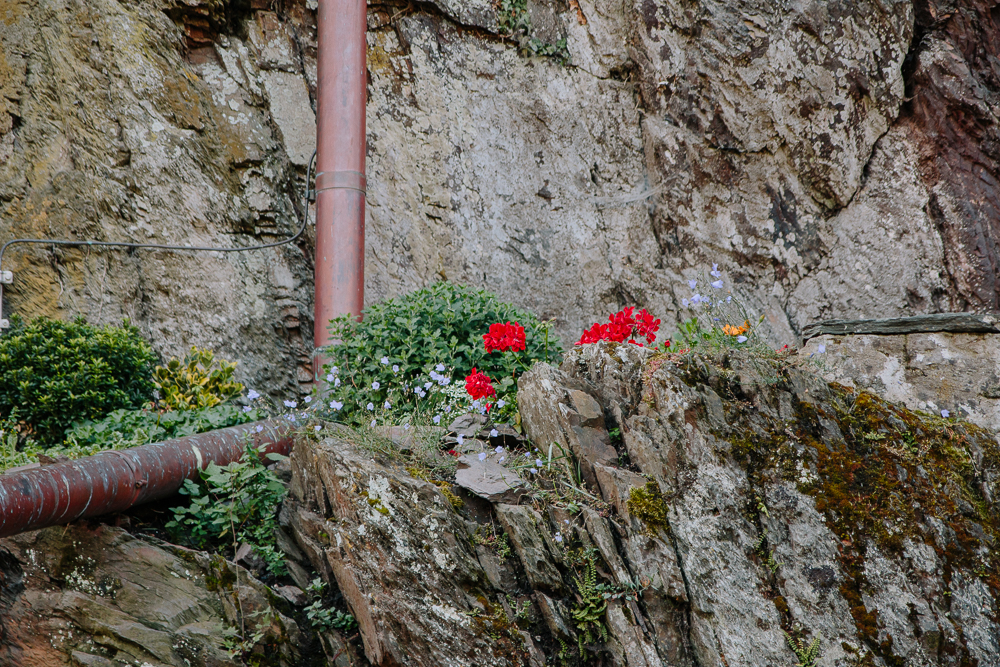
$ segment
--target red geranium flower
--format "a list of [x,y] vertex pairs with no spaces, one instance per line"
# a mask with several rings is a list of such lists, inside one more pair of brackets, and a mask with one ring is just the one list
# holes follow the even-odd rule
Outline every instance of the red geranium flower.
[[655,339],[655,335],[659,328],[660,320],[654,318],[644,309],[638,312],[637,316],[633,316],[634,308],[629,307],[609,316],[609,324],[596,323],[589,329],[584,331],[577,345],[597,342],[603,340],[621,343],[627,342],[640,346],[644,346],[632,338],[636,335],[646,338],[647,343],[652,344]]
[[477,371],[478,370],[474,367],[471,374],[466,379],[466,390],[473,400],[478,400],[487,396],[496,395],[495,389],[493,388],[491,379],[486,375]]
[[517,351],[525,351],[525,332],[523,327],[517,321],[512,325],[509,321],[503,324],[499,323],[490,324],[489,333],[483,335],[485,346],[487,353],[495,351],[499,351],[503,352],[508,350]]

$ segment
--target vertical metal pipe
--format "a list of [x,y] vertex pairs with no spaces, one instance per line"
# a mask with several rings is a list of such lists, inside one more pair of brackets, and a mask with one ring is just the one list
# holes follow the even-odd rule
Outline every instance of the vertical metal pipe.
[[317,348],[330,342],[326,324],[336,316],[347,314],[360,315],[364,293],[364,247],[366,120],[366,0],[319,0],[318,21],[317,157],[316,210],[317,237],[315,279],[314,341]]

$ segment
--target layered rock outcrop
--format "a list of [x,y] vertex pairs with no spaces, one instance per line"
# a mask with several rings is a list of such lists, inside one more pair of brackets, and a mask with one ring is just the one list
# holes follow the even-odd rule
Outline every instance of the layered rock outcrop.
[[[417,5],[373,5],[369,11],[367,297],[370,302],[442,279],[481,284],[549,319],[565,339],[624,304],[647,306],[667,321],[684,317],[685,281],[712,262],[720,262],[739,295],[767,318],[764,326],[774,343],[785,343],[813,319],[997,308],[998,124],[1000,18],[991,0],[804,2],[782,5],[710,2],[695,6],[666,0],[509,3],[439,1]],[[17,0],[0,6],[0,242],[20,235],[227,245],[276,240],[297,227],[306,161],[314,147],[315,2],[302,0],[277,3]],[[282,249],[224,256],[17,248],[6,259],[16,273],[7,312],[85,317],[100,322],[131,317],[166,356],[202,344],[241,362],[245,380],[286,393],[305,386],[311,353],[311,234]]]
[[[336,436],[317,443],[305,440],[295,448],[291,528],[316,568],[337,582],[360,623],[367,657],[375,664],[544,664],[551,662],[623,665],[778,665],[795,661],[788,637],[819,646],[817,665],[991,665],[1000,650],[1000,585],[997,541],[1000,536],[1000,448],[994,432],[966,423],[913,412],[868,393],[829,383],[787,359],[724,353],[717,357],[660,355],[628,345],[597,344],[572,351],[559,370],[540,365],[521,379],[518,399],[526,431],[543,450],[547,443],[576,454],[581,496],[559,498],[541,479],[519,504],[468,505],[457,513],[438,487],[370,458]],[[509,550],[477,537],[499,525]],[[586,418],[590,402],[599,406],[600,420]],[[603,443],[616,454],[586,444]]]

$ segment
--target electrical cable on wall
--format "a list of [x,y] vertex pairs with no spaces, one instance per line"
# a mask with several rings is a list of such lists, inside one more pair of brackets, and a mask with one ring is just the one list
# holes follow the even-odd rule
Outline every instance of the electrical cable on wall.
[[2,318],[3,292],[3,285],[12,283],[12,272],[2,270],[4,254],[8,247],[17,244],[34,244],[76,247],[113,247],[118,248],[205,252],[239,252],[264,249],[281,246],[293,242],[302,235],[308,223],[308,209],[312,171],[317,155],[315,150],[308,164],[303,202],[303,213],[300,227],[294,235],[276,242],[244,247],[207,247],[101,241],[86,240],[82,241],[47,239],[15,239],[5,242],[0,249],[0,331],[10,326],[8,320]]

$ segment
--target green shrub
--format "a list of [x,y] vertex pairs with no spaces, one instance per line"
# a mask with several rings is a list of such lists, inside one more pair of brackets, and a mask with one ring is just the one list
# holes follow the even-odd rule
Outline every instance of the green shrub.
[[0,418],[7,418],[16,407],[19,415],[42,443],[58,443],[69,426],[77,421],[101,418],[117,408],[137,408],[149,400],[153,388],[150,378],[155,356],[149,344],[140,337],[138,329],[126,322],[120,327],[108,326],[100,328],[86,324],[82,319],[66,322],[40,318],[28,323],[14,315],[10,331],[0,337]]
[[[285,494],[285,488],[274,472],[267,469],[260,456],[260,452],[248,441],[242,458],[222,467],[211,461],[201,473],[200,483],[187,479],[179,492],[192,498],[190,505],[171,508],[175,518],[166,524],[166,528],[179,540],[198,549],[213,548],[231,548],[235,551],[239,543],[247,543],[263,561],[271,575],[285,574],[284,556],[277,546],[275,533],[278,528],[276,514],[278,505]],[[265,457],[271,461],[283,460],[284,456],[272,453]]]
[[[409,414],[421,408],[422,397],[413,390],[435,378],[431,373],[440,364],[446,369],[435,371],[450,377],[453,384],[461,384],[474,367],[499,383],[534,360],[558,361],[561,355],[560,343],[548,335],[548,324],[485,291],[444,282],[366,308],[362,322],[345,316],[332,321],[329,328],[333,339],[341,342],[324,349],[326,374],[337,368],[340,385],[331,389],[331,398],[344,405],[338,412],[338,419],[354,423],[366,422],[370,418],[365,406],[371,401],[378,409],[390,398],[391,410],[399,414]],[[527,350],[521,355],[485,351],[483,338],[491,323],[520,322],[525,328]],[[445,399],[445,392],[434,392],[433,397]]]
[[215,406],[242,393],[243,385],[232,380],[237,364],[222,360],[215,360],[213,351],[192,347],[190,352],[182,361],[172,357],[166,366],[157,366],[153,374],[153,382],[160,394],[159,402],[172,410],[190,410]]
[[77,423],[66,434],[66,444],[58,451],[73,458],[90,455],[108,449],[121,449],[186,436],[258,420],[266,417],[260,410],[244,410],[235,405],[223,404],[195,410],[169,411],[162,413],[152,410],[116,410],[102,420]]
[[37,457],[39,450],[35,442],[21,433],[22,429],[15,414],[8,418],[0,421],[0,474],[10,468],[18,467],[37,462]]

